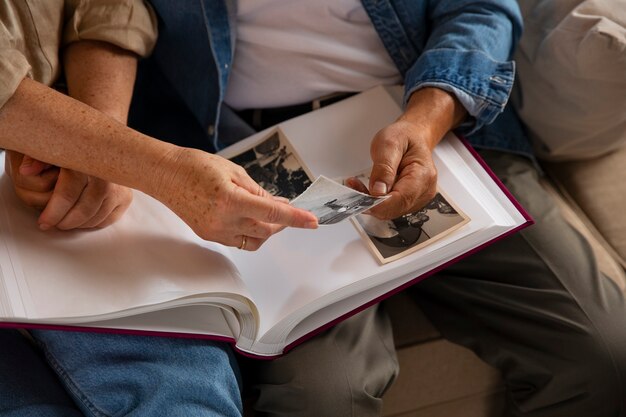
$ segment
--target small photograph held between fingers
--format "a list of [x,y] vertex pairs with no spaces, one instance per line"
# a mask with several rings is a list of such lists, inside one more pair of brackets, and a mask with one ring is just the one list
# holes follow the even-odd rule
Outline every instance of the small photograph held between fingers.
[[377,197],[368,195],[354,190],[329,179],[321,175],[307,190],[291,202],[293,206],[310,211],[317,216],[320,225],[326,225],[335,224],[341,221],[363,212],[371,208],[384,201],[388,197]]

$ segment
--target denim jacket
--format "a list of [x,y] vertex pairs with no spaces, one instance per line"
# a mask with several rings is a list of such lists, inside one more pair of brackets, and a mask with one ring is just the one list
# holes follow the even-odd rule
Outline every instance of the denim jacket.
[[[459,133],[466,135],[474,146],[530,155],[531,149],[517,116],[507,104],[513,85],[515,68],[511,57],[522,30],[521,17],[516,0],[362,0],[363,5],[382,41],[404,79],[406,92],[405,99],[415,90],[425,86],[436,86],[454,93],[472,116],[460,129]],[[213,151],[219,148],[223,138],[218,138],[218,124],[229,112],[223,101],[233,54],[236,30],[234,26],[236,8],[233,1],[225,0],[180,1],[150,0],[159,17],[159,38],[152,57],[140,63],[134,99],[129,122],[134,127],[156,137],[182,145]]]

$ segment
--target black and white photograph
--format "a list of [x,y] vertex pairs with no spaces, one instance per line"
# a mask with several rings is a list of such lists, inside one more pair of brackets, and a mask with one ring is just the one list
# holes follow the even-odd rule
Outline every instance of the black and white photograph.
[[[355,217],[353,222],[377,259],[383,264],[399,259],[432,243],[467,223],[469,218],[438,190],[437,194],[426,206],[419,210],[390,220],[381,220],[366,214],[361,214]],[[366,184],[370,181],[366,175],[356,176]]]
[[310,211],[317,216],[319,225],[328,225],[335,224],[341,221],[363,212],[373,207],[386,199],[386,197],[376,197],[361,193],[325,177],[321,175],[306,191],[290,203],[294,206]]
[[312,184],[312,180],[304,165],[297,156],[283,133],[278,129],[274,129],[269,135],[251,148],[229,160],[243,167],[250,176],[254,180],[272,195],[283,197],[290,200],[301,194]]

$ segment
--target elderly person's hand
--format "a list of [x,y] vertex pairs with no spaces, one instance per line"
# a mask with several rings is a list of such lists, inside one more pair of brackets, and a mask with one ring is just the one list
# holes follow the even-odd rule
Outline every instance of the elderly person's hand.
[[[404,113],[398,120],[377,133],[372,141],[370,151],[373,163],[369,186],[369,191],[372,195],[391,195],[389,199],[373,208],[370,213],[379,219],[392,219],[420,209],[436,195],[437,173],[432,157],[432,151],[446,133],[457,125],[464,119],[466,112],[455,96],[437,88],[424,88],[412,93]],[[348,185],[362,192],[368,192],[367,187],[354,178],[347,181]]]
[[40,227],[44,230],[54,227],[63,230],[67,230],[79,228],[100,228],[108,226],[118,220],[132,202],[132,191],[128,188],[68,169],[55,167],[17,152],[7,150],[5,168],[12,181],[17,195],[26,205],[43,210],[38,220]]
[[256,250],[272,235],[286,227],[317,228],[317,219],[312,213],[289,205],[285,199],[273,197],[252,179],[243,168],[221,157],[198,150],[178,147],[176,152],[172,153],[163,161],[161,174],[158,178],[151,194],[165,204],[188,224],[200,238],[248,250]]

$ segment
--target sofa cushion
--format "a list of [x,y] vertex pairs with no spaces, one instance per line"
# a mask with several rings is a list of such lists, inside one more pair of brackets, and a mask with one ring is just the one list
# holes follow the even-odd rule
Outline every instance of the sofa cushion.
[[588,220],[587,224],[597,239],[617,261],[621,263],[622,268],[626,268],[626,216],[622,215],[626,198],[626,146],[609,154],[589,160],[577,161],[556,162],[545,164],[547,170],[559,186],[572,207],[582,211],[578,215],[583,221]]
[[[396,382],[383,397],[383,416],[455,416],[474,417],[501,416],[503,411],[503,385],[499,371],[484,363],[470,350],[442,339],[438,339],[403,348],[398,350],[398,358],[400,365],[400,372]],[[464,409],[465,413],[459,413],[460,406]]]
[[518,65],[518,89],[514,98],[517,110],[529,129],[529,133],[540,157],[557,160],[590,158],[617,149],[626,142],[626,7],[617,6],[615,0],[525,0],[519,2],[525,21],[525,31],[515,57]]

